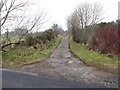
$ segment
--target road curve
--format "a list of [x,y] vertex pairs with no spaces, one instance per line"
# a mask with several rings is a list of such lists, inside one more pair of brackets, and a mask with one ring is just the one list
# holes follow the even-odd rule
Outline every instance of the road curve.
[[25,72],[10,70],[2,70],[2,88],[96,88],[99,86],[95,86],[82,83],[79,82],[79,83],[73,81],[63,80],[56,79],[45,77],[41,77],[36,74],[29,73]]

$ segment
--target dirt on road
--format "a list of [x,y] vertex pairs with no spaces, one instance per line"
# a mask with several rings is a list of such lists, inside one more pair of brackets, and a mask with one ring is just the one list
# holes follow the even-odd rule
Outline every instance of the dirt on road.
[[61,41],[60,45],[56,48],[54,52],[52,53],[50,58],[46,60],[43,60],[42,62],[29,65],[26,65],[22,67],[18,68],[20,70],[35,73],[41,76],[57,78],[61,79],[72,80],[80,82],[82,82],[90,84],[94,84],[101,85],[107,87],[117,88],[118,86],[118,75],[114,75],[110,73],[103,71],[94,67],[88,66],[83,63],[78,59],[73,56],[70,51],[68,45],[69,47],[69,44],[67,36],[65,36]]

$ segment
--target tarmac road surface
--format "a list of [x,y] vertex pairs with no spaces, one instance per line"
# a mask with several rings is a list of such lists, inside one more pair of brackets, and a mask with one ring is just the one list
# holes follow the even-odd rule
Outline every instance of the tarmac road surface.
[[2,81],[3,85],[2,83],[2,88],[96,88],[101,86],[96,86],[82,83],[78,82],[80,83],[77,82],[66,80],[55,79],[51,78],[38,76],[37,74],[29,73],[20,71],[8,70],[2,70],[2,79],[3,79]]

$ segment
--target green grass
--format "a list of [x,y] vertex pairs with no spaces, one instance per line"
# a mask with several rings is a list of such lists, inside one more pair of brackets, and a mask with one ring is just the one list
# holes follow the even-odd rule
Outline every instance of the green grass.
[[50,47],[43,50],[42,51],[38,49],[34,49],[30,47],[27,47],[23,46],[19,47],[16,49],[5,52],[2,53],[2,60],[3,68],[12,68],[21,66],[27,64],[31,64],[37,62],[39,62],[45,59],[47,59],[54,50],[59,44],[61,39],[61,37],[57,38],[56,37],[55,41],[50,42],[48,43],[53,43],[51,47],[50,45]]
[[105,54],[100,54],[99,52],[91,50],[88,50],[88,48],[84,46],[77,43],[73,42],[72,38],[70,36],[69,42],[70,40],[70,48],[73,53],[77,56],[85,63],[88,65],[98,67],[96,68],[102,69],[109,72],[117,74],[118,72],[118,60],[111,58],[107,57]]

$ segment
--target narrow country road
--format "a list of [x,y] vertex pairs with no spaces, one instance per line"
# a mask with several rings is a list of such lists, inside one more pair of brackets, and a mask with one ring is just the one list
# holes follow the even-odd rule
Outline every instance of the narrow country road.
[[52,54],[50,58],[39,63],[32,64],[30,65],[26,65],[22,67],[16,69],[17,71],[17,69],[28,72],[34,73],[39,75],[40,76],[50,77],[53,78],[65,80],[72,80],[78,82],[82,82],[88,84],[98,85],[100,87],[102,86],[116,88],[118,87],[118,76],[116,75],[111,74],[98,69],[94,67],[88,66],[83,63],[78,59],[77,59],[70,53],[69,49],[69,45],[67,36],[65,36],[62,40],[60,44],[55,50]]

